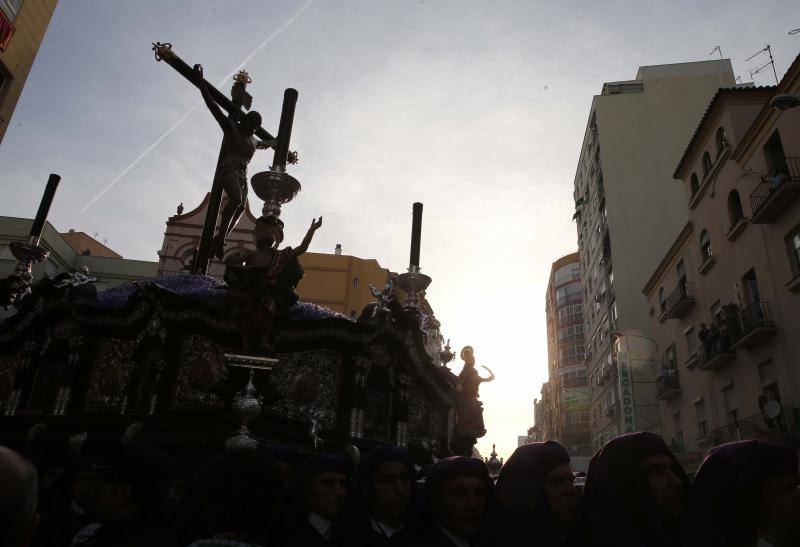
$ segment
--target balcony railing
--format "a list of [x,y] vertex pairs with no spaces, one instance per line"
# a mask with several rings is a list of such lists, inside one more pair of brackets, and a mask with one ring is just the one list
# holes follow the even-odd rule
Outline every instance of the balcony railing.
[[770,307],[768,302],[757,302],[740,311],[741,325],[741,333],[733,345],[734,348],[748,348],[753,346],[775,333],[777,329],[771,317]]
[[781,414],[775,418],[769,418],[761,413],[736,421],[719,428],[710,431],[709,435],[713,441],[714,445],[718,445],[734,441],[748,439],[755,439],[770,442],[785,443],[800,440],[800,408],[783,408]]
[[567,377],[562,379],[561,384],[563,388],[567,388],[584,387],[588,385],[587,376],[583,376],[581,377]]
[[657,392],[657,396],[659,399],[668,400],[673,398],[681,393],[681,390],[679,382],[678,371],[675,369],[666,369],[660,371],[656,380]]
[[681,318],[694,304],[695,300],[693,295],[692,284],[685,281],[681,281],[666,300],[666,306],[665,310],[666,318]]
[[772,170],[769,174],[762,177],[762,181],[750,195],[750,203],[753,214],[751,223],[767,223],[777,218],[782,211],[800,192],[800,157],[787,157],[783,166]]

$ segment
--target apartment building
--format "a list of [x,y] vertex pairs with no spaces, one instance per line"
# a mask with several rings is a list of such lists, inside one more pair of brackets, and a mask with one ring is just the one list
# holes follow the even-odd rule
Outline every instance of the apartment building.
[[[620,400],[619,382],[609,380],[618,370],[613,358],[614,332],[647,332],[649,321],[647,307],[641,296],[641,289],[687,219],[684,194],[672,182],[675,161],[679,158],[709,101],[718,88],[736,86],[729,59],[699,62],[640,67],[635,80],[604,83],[601,93],[593,98],[574,181],[574,192],[584,308],[587,371],[591,390],[591,425],[593,445],[596,449],[625,430],[621,408],[614,405]],[[659,428],[656,399],[650,400],[643,394],[637,399],[638,429]]]
[[795,97],[781,106],[800,104],[800,60],[798,56],[777,87],[720,89],[708,106],[673,175],[680,180],[688,219],[644,287],[650,310],[651,331],[663,353],[657,388],[663,417],[663,435],[679,449],[702,451],[709,447],[745,437],[797,443],[800,396],[800,208],[800,108],[780,110],[773,107],[775,96]]

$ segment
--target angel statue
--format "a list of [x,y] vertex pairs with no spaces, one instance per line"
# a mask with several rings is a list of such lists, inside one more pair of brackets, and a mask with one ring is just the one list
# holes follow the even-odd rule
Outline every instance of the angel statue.
[[382,290],[377,288],[371,284],[369,284],[370,293],[371,293],[373,297],[378,298],[372,310],[372,317],[374,318],[380,310],[387,312],[389,312],[388,303],[394,299],[393,290],[393,283],[391,279],[388,279]]
[[486,366],[481,367],[489,373],[489,377],[481,377],[475,366],[474,349],[470,346],[466,346],[461,350],[460,357],[464,362],[464,366],[458,376],[456,387],[457,394],[456,413],[458,426],[462,431],[467,430],[485,433],[483,418],[483,407],[479,399],[479,388],[481,383],[494,381],[496,375]]
[[[286,314],[299,299],[294,290],[305,273],[297,258],[307,251],[315,232],[322,226],[322,217],[313,220],[301,244],[297,247],[278,248],[284,237],[283,231],[284,223],[275,216],[260,217],[255,224],[254,235],[257,249],[253,251],[243,251],[231,254],[226,260],[225,280],[233,303],[233,317],[243,332],[243,345],[245,350],[255,349],[270,350],[269,339],[277,316]],[[254,337],[258,338],[258,348],[253,348]]]

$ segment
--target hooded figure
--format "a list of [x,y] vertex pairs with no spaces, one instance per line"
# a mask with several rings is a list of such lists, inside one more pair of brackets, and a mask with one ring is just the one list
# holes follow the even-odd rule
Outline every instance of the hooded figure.
[[289,524],[289,529],[285,536],[282,544],[287,546],[329,546],[342,544],[344,533],[344,514],[350,479],[352,474],[352,461],[344,454],[324,452],[315,454],[304,462],[295,472],[294,486],[290,489],[295,516]]
[[570,456],[562,445],[554,441],[528,443],[517,448],[502,468],[494,491],[495,503],[490,517],[491,526],[485,545],[498,546],[530,546],[545,547],[571,545],[574,538],[574,529],[577,516],[578,492],[573,483],[574,477],[570,463]]
[[99,477],[99,484],[90,506],[86,508],[96,521],[77,532],[71,544],[76,547],[122,547],[147,545],[151,547],[163,547],[177,545],[177,540],[169,530],[168,524],[158,510],[167,492],[169,478],[176,463],[160,450],[145,444],[135,442],[113,444],[96,457],[92,464],[92,469]]
[[412,543],[413,547],[468,547],[476,545],[486,513],[492,488],[492,483],[485,463],[479,459],[457,456],[441,459],[431,470],[426,479],[426,488],[428,499],[428,521]]
[[725,444],[710,450],[697,472],[690,492],[686,518],[683,524],[683,545],[690,547],[698,546],[709,547],[770,546],[779,547],[800,545],[800,481],[798,477],[798,458],[796,449],[756,440],[748,440]]
[[406,448],[390,445],[373,448],[365,457],[357,477],[355,487],[356,492],[355,509],[346,544],[353,547],[361,547],[407,545],[411,526],[409,519],[413,490],[415,483],[415,465],[411,454]]
[[639,432],[624,435],[611,440],[591,459],[582,496],[583,532],[588,536],[586,543],[598,546],[647,547],[665,547],[677,544],[680,518],[690,482],[688,475],[660,437],[650,432]]

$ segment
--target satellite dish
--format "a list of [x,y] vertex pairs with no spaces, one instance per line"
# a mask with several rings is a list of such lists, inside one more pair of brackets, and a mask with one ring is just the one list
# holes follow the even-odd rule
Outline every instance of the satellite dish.
[[781,413],[782,409],[781,405],[778,401],[774,400],[769,400],[764,404],[763,408],[763,412],[765,416],[771,419],[777,418]]

